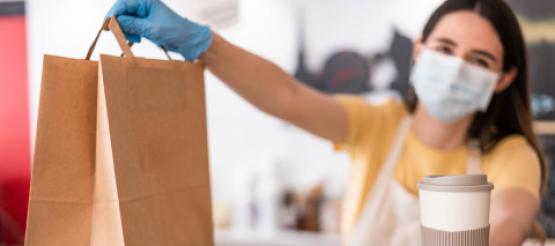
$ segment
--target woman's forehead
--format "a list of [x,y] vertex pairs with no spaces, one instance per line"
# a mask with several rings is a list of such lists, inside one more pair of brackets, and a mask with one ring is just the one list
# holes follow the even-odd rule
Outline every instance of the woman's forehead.
[[461,48],[467,50],[482,50],[487,51],[500,58],[503,56],[503,47],[498,34],[493,25],[485,18],[471,11],[459,11],[448,14],[441,18],[429,36],[428,40],[440,39],[448,39],[452,41]]

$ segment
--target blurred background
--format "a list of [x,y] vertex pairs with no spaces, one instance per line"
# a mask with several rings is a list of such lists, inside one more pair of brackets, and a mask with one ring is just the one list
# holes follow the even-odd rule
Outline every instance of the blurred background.
[[[212,192],[217,245],[338,245],[341,200],[349,174],[349,161],[346,155],[334,152],[333,146],[286,123],[259,112],[208,72],[206,84]],[[199,22],[208,24],[230,41],[276,63],[304,83],[327,93],[349,93],[361,95],[374,104],[389,96],[404,97],[408,84],[412,43],[418,36],[425,21],[442,0],[319,0],[165,0],[167,4],[179,13]],[[13,243],[19,242],[24,232],[29,183],[29,173],[40,86],[42,59],[44,53],[83,59],[113,0],[4,1],[0,0],[0,239]],[[544,121],[555,120],[555,71],[552,67],[555,62],[555,2],[551,0],[510,1],[521,21],[529,47],[534,95],[533,103],[536,119]],[[555,186],[552,178],[550,191],[546,193],[541,214],[538,218],[551,237],[555,237]],[[153,44],[145,40],[133,49],[138,56],[164,59],[163,53]],[[103,35],[96,51],[117,55],[120,51],[111,35]],[[541,136],[548,156],[555,155],[555,137]]]

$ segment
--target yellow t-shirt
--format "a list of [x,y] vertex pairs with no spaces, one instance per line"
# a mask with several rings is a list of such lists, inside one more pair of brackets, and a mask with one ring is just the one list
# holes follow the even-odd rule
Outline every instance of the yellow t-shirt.
[[[345,142],[336,144],[337,149],[346,151],[350,156],[353,162],[348,188],[344,201],[342,217],[342,234],[344,239],[350,235],[364,206],[369,191],[372,187],[397,132],[401,121],[408,113],[403,103],[391,100],[382,105],[370,105],[361,98],[350,96],[338,96],[337,100],[344,106],[348,114],[349,130],[348,136]],[[494,184],[493,194],[505,188],[521,188],[539,198],[540,177],[541,171],[538,156],[522,135],[512,135],[501,140],[491,152],[481,155],[481,166],[482,172],[488,175],[488,180]],[[427,175],[448,174],[464,174],[466,170],[467,147],[463,146],[453,150],[446,151],[432,148],[419,141],[411,130],[410,131],[395,171],[395,179],[409,192],[418,197],[417,183]]]

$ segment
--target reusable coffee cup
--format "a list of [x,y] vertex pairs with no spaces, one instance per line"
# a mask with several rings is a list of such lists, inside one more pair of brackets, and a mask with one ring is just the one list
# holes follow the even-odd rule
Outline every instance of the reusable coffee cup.
[[419,196],[421,223],[421,234],[422,246],[487,246],[489,243],[489,221],[490,195],[493,185],[487,181],[487,175],[458,175],[454,176],[429,176],[419,183]]

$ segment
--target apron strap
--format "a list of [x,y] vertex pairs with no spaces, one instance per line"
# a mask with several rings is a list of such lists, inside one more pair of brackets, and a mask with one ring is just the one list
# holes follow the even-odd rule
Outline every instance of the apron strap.
[[466,174],[482,174],[481,169],[481,152],[479,144],[479,140],[473,139],[468,142],[467,149],[467,161]]
[[[386,192],[390,191],[386,187],[391,179],[398,161],[402,153],[405,142],[411,127],[412,119],[411,117],[405,117],[401,122],[396,136],[390,148],[389,153],[384,160],[378,175],[371,190],[368,194],[370,194],[366,199],[364,206],[351,236],[351,245],[367,245],[364,238],[367,233],[372,230],[370,223],[363,223],[365,220],[366,222],[375,220],[373,212],[378,211],[387,198]],[[467,174],[480,174],[481,154],[478,141],[472,140],[468,143],[467,166]]]
[[388,185],[403,148],[407,136],[410,130],[412,119],[411,117],[405,117],[401,122],[397,132],[397,134],[391,146],[389,153],[384,161],[382,166],[371,190],[368,194],[370,194],[367,198],[352,235],[352,245],[364,245],[359,242],[364,234],[368,232],[372,228],[368,228],[368,223],[362,223],[365,221],[372,221],[374,220],[372,212],[378,210],[379,208],[386,198],[385,192],[387,192],[386,186]]
[[383,170],[382,173],[385,178],[390,179],[396,165],[401,155],[405,141],[410,131],[412,121],[412,117],[405,117],[401,122],[398,130],[397,135],[386,158],[382,167]]

